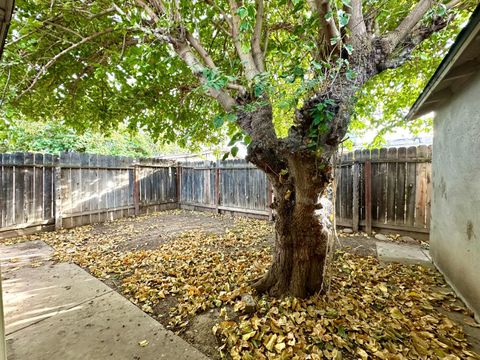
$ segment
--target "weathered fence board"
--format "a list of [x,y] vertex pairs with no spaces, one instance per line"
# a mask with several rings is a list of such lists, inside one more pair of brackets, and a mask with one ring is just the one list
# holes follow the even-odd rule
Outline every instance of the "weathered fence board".
[[37,231],[43,226],[54,226],[67,228],[109,220],[135,214],[134,200],[135,182],[134,173],[139,173],[140,184],[139,191],[143,191],[140,195],[139,213],[177,207],[176,182],[176,169],[165,165],[159,160],[142,159],[136,163],[131,158],[75,153],[61,153],[59,157],[48,154],[14,153],[15,154],[0,154],[0,237]]
[[267,200],[269,190],[265,173],[243,160],[229,160],[213,162],[192,162],[181,165],[181,173],[179,181],[181,190],[180,195],[180,204],[185,207],[209,208],[224,212],[240,212],[266,216],[270,215]]
[[[431,145],[405,148],[374,149],[370,152],[366,151],[357,151],[342,156],[341,164],[336,173],[337,179],[337,200],[336,208],[338,225],[356,227],[357,223],[368,228],[370,226],[392,230],[400,230],[423,233],[428,233],[430,224],[431,166],[431,158],[432,152]],[[359,168],[359,196],[350,197],[350,192],[354,187],[354,182],[352,176],[352,168],[358,164]],[[371,163],[371,174],[369,179],[371,191],[370,198],[365,197],[366,181],[365,163],[368,159]],[[371,202],[371,224],[368,224],[369,220],[367,214],[368,210],[364,205]],[[359,206],[358,219],[353,217],[353,213],[355,206]],[[359,199],[360,205],[354,204],[352,199]]]

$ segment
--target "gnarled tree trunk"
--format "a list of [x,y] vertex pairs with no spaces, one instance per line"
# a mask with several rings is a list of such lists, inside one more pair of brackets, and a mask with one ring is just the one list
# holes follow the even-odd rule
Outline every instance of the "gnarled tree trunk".
[[277,184],[274,188],[276,217],[275,218],[275,247],[271,266],[267,274],[254,285],[258,292],[267,292],[273,296],[277,296],[289,294],[298,297],[304,297],[322,291],[324,287],[326,260],[332,241],[332,227],[329,223],[329,219],[321,219],[316,210],[320,207],[317,203],[318,195],[326,191],[325,186],[319,186],[317,182],[311,180],[306,164],[300,159],[290,160],[289,171],[293,172],[292,179],[286,184]]
[[[325,195],[328,186],[332,179],[332,167],[330,163],[322,163],[323,160],[309,150],[304,152],[288,152],[280,162],[277,157],[276,169],[272,166],[266,166],[268,175],[274,188],[274,201],[272,206],[275,210],[275,245],[272,263],[268,273],[254,285],[258,292],[266,292],[273,296],[289,295],[304,297],[324,290],[325,270],[325,264],[332,241],[332,227],[329,215],[330,208],[319,212],[322,207],[319,201],[319,195]],[[249,155],[249,159],[254,162],[259,160],[254,156]],[[279,172],[278,163],[281,168]]]
[[[339,144],[345,136],[353,103],[352,98],[359,84],[367,78],[366,72],[360,74],[356,83],[340,80],[325,93],[311,98],[296,114],[295,124],[290,130],[287,138],[279,139],[271,135],[274,131],[272,123],[270,106],[265,106],[257,111],[239,116],[241,125],[250,130],[245,124],[262,124],[263,128],[256,126],[255,138],[250,145],[247,159],[265,171],[274,187],[274,201],[272,205],[275,211],[275,247],[271,266],[265,276],[257,281],[254,286],[259,293],[266,292],[273,296],[292,295],[298,297],[303,297],[326,290],[325,278],[326,264],[333,240],[331,220],[334,216],[324,209],[320,217],[318,212],[322,207],[318,197],[326,194],[327,188],[333,180],[333,161]],[[329,115],[314,141],[311,137],[311,130],[317,126],[314,122],[314,112],[319,109]]]

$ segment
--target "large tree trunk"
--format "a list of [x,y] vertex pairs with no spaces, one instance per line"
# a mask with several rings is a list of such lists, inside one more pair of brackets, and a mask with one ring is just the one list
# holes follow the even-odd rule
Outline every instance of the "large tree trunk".
[[288,137],[281,139],[276,138],[272,120],[272,111],[270,105],[259,107],[256,111],[240,113],[238,117],[240,126],[252,136],[252,142],[249,146],[247,159],[265,171],[274,187],[275,202],[271,205],[275,211],[276,242],[271,266],[265,276],[253,285],[259,293],[266,292],[273,296],[289,295],[303,297],[326,290],[325,278],[326,264],[333,238],[331,221],[333,214],[323,211],[323,218],[316,213],[322,208],[318,197],[324,195],[328,186],[332,181],[333,161],[339,145],[346,134],[354,101],[354,95],[358,86],[364,83],[375,70],[356,68],[357,79],[353,82],[345,77],[338,77],[325,92],[316,94],[306,101],[301,108],[296,110],[294,124],[289,130]]
[[288,174],[284,175],[285,180],[274,179],[275,211],[275,226],[276,238],[272,264],[265,276],[257,282],[254,286],[258,292],[266,292],[273,296],[290,295],[298,297],[304,297],[325,290],[325,265],[332,242],[332,228],[329,217],[328,211],[317,211],[321,206],[318,202],[319,194],[325,193],[327,181],[318,181],[318,179],[330,179],[330,167],[325,167],[320,174],[318,170],[312,173],[316,165],[313,158],[289,158]]

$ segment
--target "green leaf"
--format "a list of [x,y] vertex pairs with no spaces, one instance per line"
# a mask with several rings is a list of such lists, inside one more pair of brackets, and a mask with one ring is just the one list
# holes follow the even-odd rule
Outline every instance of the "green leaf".
[[248,14],[248,10],[244,7],[243,6],[238,8],[236,13],[237,13],[238,16],[242,19],[244,19]]
[[338,44],[336,43],[340,40],[340,36],[335,36],[330,39],[330,44],[333,45]]
[[231,153],[233,157],[236,157],[238,153],[238,149],[239,150],[237,146],[235,146],[231,148]]
[[214,117],[213,123],[215,128],[220,128],[224,123],[225,119],[222,115],[218,115]]
[[353,51],[353,46],[350,44],[345,44],[344,47],[346,51],[347,51],[349,55],[351,55]]
[[349,14],[342,10],[339,10],[337,13],[338,18],[340,27],[345,27],[348,23],[350,19],[350,14]]
[[346,74],[346,76],[348,80],[352,81],[357,77],[357,73],[351,69],[347,69]]

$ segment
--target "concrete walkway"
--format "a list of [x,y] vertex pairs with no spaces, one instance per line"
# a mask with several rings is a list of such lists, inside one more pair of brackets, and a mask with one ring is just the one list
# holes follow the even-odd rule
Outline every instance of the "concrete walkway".
[[377,254],[379,261],[384,263],[393,262],[414,265],[421,265],[430,267],[434,267],[428,250],[416,245],[399,244],[391,242],[376,242]]
[[53,264],[49,260],[53,250],[40,240],[9,246],[0,245],[0,262],[2,267],[8,360],[80,360],[129,359],[133,360],[166,359],[207,359],[204,355],[180,338],[169,331],[122,296],[76,265],[67,263]]

